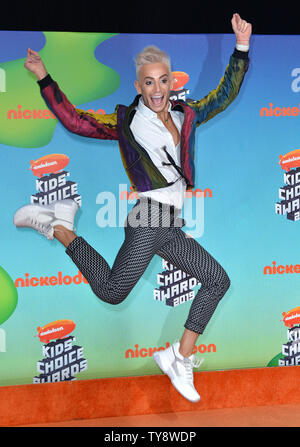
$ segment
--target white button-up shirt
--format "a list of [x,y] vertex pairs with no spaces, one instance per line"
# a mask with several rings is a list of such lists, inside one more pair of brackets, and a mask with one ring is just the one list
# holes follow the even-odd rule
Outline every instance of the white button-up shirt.
[[[136,108],[136,112],[130,126],[132,132],[137,142],[145,149],[156,166],[169,183],[174,182],[174,184],[166,187],[144,192],[138,192],[139,197],[148,197],[160,202],[175,206],[177,209],[181,209],[183,205],[186,189],[186,185],[185,181],[182,177],[178,180],[180,176],[176,169],[171,165],[164,166],[162,162],[169,163],[167,156],[163,148],[165,146],[168,152],[174,160],[177,166],[181,167],[180,160],[180,142],[176,147],[173,138],[171,134],[154,112],[144,104],[142,96]],[[171,104],[169,104],[169,111],[172,119],[180,134],[184,118],[184,113],[171,110]]]

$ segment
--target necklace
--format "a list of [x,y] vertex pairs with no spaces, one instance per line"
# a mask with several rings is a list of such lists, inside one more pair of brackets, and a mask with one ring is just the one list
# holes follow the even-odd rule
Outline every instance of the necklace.
[[168,112],[166,119],[165,117],[161,115],[157,115],[159,119],[163,122],[168,123],[168,122],[170,118],[170,116]]

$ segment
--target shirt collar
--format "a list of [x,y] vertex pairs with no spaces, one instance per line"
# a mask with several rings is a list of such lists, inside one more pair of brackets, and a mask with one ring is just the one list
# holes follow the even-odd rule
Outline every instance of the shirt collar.
[[[143,98],[142,95],[139,99],[138,106],[137,104],[136,110],[140,112],[145,117],[149,119],[153,119],[157,118],[157,113],[152,111],[151,109],[144,104]],[[169,100],[169,105],[168,110],[170,113],[171,109],[171,104]]]

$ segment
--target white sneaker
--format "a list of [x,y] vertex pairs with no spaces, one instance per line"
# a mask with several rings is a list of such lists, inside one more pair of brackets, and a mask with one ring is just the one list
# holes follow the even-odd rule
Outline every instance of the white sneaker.
[[14,215],[13,222],[17,227],[27,227],[32,228],[38,231],[52,241],[54,231],[53,227],[57,225],[61,225],[73,232],[75,215],[78,209],[77,203],[71,199],[67,199],[65,200],[57,201],[47,205],[32,204],[21,207]]
[[153,357],[158,366],[164,373],[168,375],[173,385],[181,395],[192,402],[196,402],[200,400],[200,396],[194,387],[193,378],[193,368],[201,365],[204,359],[199,359],[192,355],[187,358],[183,357],[179,352],[179,342],[176,342],[170,347],[164,350],[154,352]]

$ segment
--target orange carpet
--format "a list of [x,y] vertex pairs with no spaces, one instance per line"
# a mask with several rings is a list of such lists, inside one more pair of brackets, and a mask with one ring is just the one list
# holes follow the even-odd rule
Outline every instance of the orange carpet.
[[41,384],[0,387],[0,423],[1,427],[41,424],[69,421],[104,418],[117,418],[142,415],[178,414],[188,412],[198,412],[203,415],[205,411],[214,410],[265,406],[300,405],[300,389],[299,385],[300,369],[296,367],[284,367],[238,370],[206,372],[195,373],[195,385],[201,395],[201,401],[195,404],[188,402],[174,389],[166,375],[147,376],[65,382],[49,384]]
[[217,409],[198,411],[191,411],[172,413],[153,414],[149,415],[126,416],[94,419],[76,420],[38,424],[25,425],[22,427],[117,427],[180,427],[191,427],[189,428],[207,427],[300,427],[300,404],[298,405],[288,405],[266,406],[235,408]]

